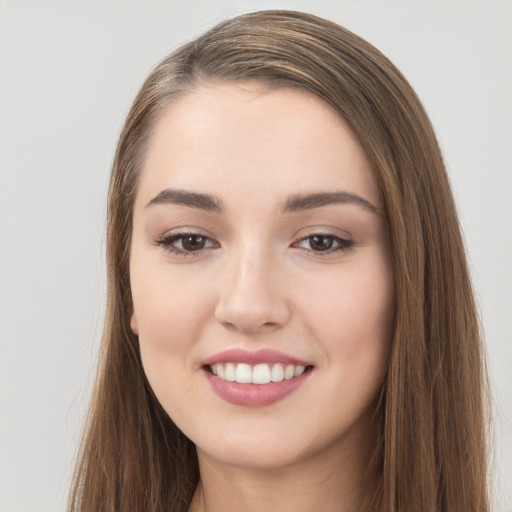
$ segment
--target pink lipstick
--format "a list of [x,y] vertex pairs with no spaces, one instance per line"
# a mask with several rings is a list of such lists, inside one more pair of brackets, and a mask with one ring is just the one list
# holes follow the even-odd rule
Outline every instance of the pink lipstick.
[[223,399],[234,404],[249,407],[258,407],[272,404],[287,396],[303,384],[309,376],[314,367],[309,363],[271,349],[264,349],[254,352],[237,349],[232,349],[217,354],[206,361],[202,368],[207,379],[215,392]]

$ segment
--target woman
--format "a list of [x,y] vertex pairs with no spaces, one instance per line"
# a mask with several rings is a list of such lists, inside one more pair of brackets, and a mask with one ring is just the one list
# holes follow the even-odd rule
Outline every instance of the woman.
[[447,177],[433,130],[416,95],[395,67],[371,45],[333,23],[300,13],[271,11],[249,14],[223,23],[171,55],[154,70],[137,96],[121,135],[112,172],[108,219],[108,305],[99,373],[70,501],[70,510],[161,511],[273,510],[374,511],[488,511],[485,462],[484,380],[478,325],[459,227]]

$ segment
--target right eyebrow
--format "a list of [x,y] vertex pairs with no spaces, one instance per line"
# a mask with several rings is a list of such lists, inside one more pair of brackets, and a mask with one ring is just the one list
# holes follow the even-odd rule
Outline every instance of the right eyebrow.
[[222,213],[224,210],[222,203],[218,197],[212,195],[174,189],[167,189],[163,190],[146,204],[146,208],[158,204],[176,204],[218,213]]

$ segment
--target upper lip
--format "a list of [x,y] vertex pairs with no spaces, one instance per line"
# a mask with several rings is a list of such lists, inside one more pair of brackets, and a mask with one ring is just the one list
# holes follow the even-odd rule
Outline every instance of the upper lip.
[[237,348],[229,349],[216,354],[209,358],[204,363],[204,365],[209,365],[223,363],[245,363],[251,365],[255,365],[265,363],[280,363],[298,366],[311,366],[311,363],[301,360],[279,351],[272,349],[262,349],[255,351],[249,351]]

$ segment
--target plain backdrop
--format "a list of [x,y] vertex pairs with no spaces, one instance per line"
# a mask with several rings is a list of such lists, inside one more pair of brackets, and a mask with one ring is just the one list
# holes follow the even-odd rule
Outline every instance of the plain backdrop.
[[348,1],[222,1],[218,0],[158,1],[0,1],[0,512],[63,512],[77,445],[89,397],[102,325],[105,288],[104,221],[108,177],[118,134],[131,102],[146,75],[168,52],[228,16],[263,8],[283,8],[306,11],[326,17],[361,35],[387,54],[406,75],[422,99],[439,135],[460,213],[487,340],[489,367],[494,394],[495,424],[495,485],[499,510],[512,510],[512,250],[512,3],[505,1]]

